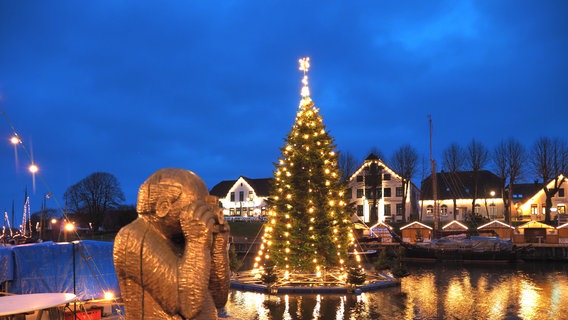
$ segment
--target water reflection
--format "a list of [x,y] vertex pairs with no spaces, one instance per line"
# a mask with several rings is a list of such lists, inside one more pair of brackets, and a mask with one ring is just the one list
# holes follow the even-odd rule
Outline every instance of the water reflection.
[[249,292],[231,291],[225,311],[228,319],[334,319],[338,320],[373,319],[549,319],[560,319],[568,316],[568,304],[563,302],[568,301],[568,264],[530,264],[494,266],[484,266],[441,264],[425,264],[423,265],[409,265],[411,276],[404,278],[400,287],[388,288],[375,292],[358,295],[281,295],[273,296]]

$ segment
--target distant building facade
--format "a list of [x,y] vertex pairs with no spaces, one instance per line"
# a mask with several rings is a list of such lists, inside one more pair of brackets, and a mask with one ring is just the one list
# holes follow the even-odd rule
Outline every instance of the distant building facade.
[[[480,170],[476,179],[473,171],[442,172],[436,173],[436,180],[437,188],[436,199],[434,199],[434,190],[432,184],[432,176],[427,177],[421,184],[421,220],[427,222],[434,221],[436,212],[439,214],[440,222],[448,222],[454,220],[464,221],[472,218],[472,216],[480,217],[491,220],[500,219],[504,219],[504,207],[503,196],[504,192],[501,178],[487,170]],[[473,199],[477,199],[473,207]]]
[[417,216],[419,205],[419,189],[411,181],[408,189],[405,203],[402,202],[404,190],[403,189],[401,176],[388,167],[385,163],[374,154],[370,154],[356,171],[347,180],[348,188],[346,192],[347,200],[354,208],[359,219],[364,222],[373,224],[379,222],[392,222],[403,221],[402,211],[405,206],[405,221],[410,220],[412,215]]
[[272,178],[267,178],[253,179],[241,176],[236,180],[226,180],[219,183],[210,190],[210,194],[218,197],[220,205],[225,216],[238,217],[264,217],[267,213],[267,200],[269,196],[270,189],[272,182]]
[[[545,219],[546,201],[546,196],[543,189],[544,184],[537,182],[525,184],[513,184],[512,196],[514,205],[512,212],[512,220],[525,221],[529,220],[536,221],[542,221]],[[568,195],[566,191],[568,187],[568,178],[562,175],[557,178],[561,184],[559,189],[551,199],[552,203],[551,210],[551,220],[559,220],[560,224],[565,223],[567,218]],[[554,185],[556,178],[547,183],[547,188],[551,189]]]

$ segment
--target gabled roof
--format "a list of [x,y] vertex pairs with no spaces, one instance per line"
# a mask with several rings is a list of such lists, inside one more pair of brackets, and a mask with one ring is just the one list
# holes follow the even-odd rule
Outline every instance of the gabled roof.
[[407,229],[427,229],[432,230],[433,228],[421,223],[417,221],[415,221],[411,223],[400,228],[400,230]]
[[536,221],[530,221],[526,223],[517,227],[519,229],[538,228],[550,229],[554,229],[555,227],[549,225]]
[[[436,173],[437,185],[437,200],[454,199],[473,199],[475,183],[474,175],[474,171],[459,171],[457,172],[442,172]],[[502,179],[488,170],[482,170],[478,172],[478,192],[477,199],[491,198],[491,190],[497,194],[493,197],[500,197],[500,193],[502,188]],[[432,175],[423,180],[421,186],[421,200],[433,200]]]
[[442,230],[449,231],[463,231],[468,230],[468,227],[461,223],[456,220],[453,220],[442,227]]
[[[535,181],[534,183],[524,184],[513,184],[513,202],[515,203],[524,204],[530,202],[532,199],[541,195],[544,193],[544,188],[545,184]],[[552,184],[554,184],[556,179],[560,179],[560,182],[567,178],[562,174],[561,174],[556,177],[551,179],[547,182],[546,186],[550,189]]]
[[563,224],[557,227],[557,229],[561,229],[568,228],[568,223],[564,223],[566,224]]
[[[386,163],[373,153],[370,153],[364,161],[354,172],[347,180],[348,181],[355,179],[355,177],[365,172],[362,172],[372,164],[370,163],[377,162],[382,168],[382,173],[390,174],[392,179],[400,180],[402,179],[400,175],[388,166],[387,167]],[[411,188],[417,188],[415,184],[410,180]]]
[[477,228],[478,230],[487,229],[514,229],[514,227],[497,220],[493,220],[493,221],[487,223]]
[[212,188],[209,193],[220,198],[225,197],[235,184],[241,178],[247,182],[254,190],[257,196],[269,196],[272,182],[274,178],[263,178],[253,179],[242,176],[235,180],[226,180],[219,183]]
[[513,203],[519,202],[523,202],[532,197],[543,188],[543,184],[536,181],[533,183],[525,183],[513,184]]
[[383,228],[392,229],[392,227],[384,222],[382,221],[380,222],[379,222],[370,227],[370,229],[379,228]]

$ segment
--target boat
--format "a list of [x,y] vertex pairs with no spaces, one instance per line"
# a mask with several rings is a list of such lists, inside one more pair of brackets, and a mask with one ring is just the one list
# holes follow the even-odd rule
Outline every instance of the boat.
[[496,237],[473,236],[469,238],[464,236],[462,237],[455,236],[431,240],[432,241],[412,244],[401,242],[401,244],[405,249],[405,259],[419,261],[449,261],[472,262],[518,262],[518,252],[524,249],[515,246],[510,240],[502,240]]

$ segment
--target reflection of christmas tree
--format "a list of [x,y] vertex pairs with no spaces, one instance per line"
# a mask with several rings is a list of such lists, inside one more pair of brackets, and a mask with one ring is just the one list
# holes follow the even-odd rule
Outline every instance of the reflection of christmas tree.
[[344,196],[344,187],[340,182],[340,174],[333,140],[326,130],[319,112],[310,98],[306,72],[309,67],[309,58],[300,59],[300,70],[304,71],[302,97],[293,127],[286,139],[279,162],[275,164],[274,183],[271,195],[272,202],[269,212],[269,220],[265,227],[263,242],[255,263],[255,269],[274,263],[284,277],[294,273],[315,273],[319,275],[325,270],[335,269],[345,271],[348,247],[353,243],[350,215],[346,211]]

